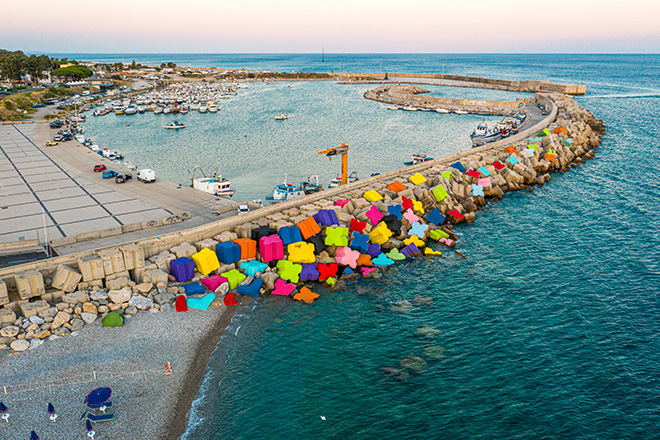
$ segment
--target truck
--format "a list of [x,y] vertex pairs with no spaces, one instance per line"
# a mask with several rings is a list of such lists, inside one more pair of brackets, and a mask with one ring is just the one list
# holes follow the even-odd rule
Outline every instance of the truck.
[[153,170],[149,169],[142,169],[137,172],[137,180],[141,181],[146,183],[155,182],[156,180],[155,172]]

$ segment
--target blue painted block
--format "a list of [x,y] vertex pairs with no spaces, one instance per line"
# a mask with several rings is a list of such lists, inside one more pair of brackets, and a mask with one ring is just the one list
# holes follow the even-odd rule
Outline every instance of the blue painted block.
[[401,203],[396,205],[390,205],[387,207],[389,215],[393,215],[397,217],[398,221],[402,219],[402,207]]
[[189,280],[194,277],[194,270],[195,266],[193,261],[187,258],[183,257],[170,261],[170,274],[174,277],[177,282],[184,282]]
[[300,230],[298,226],[292,226],[288,227],[281,227],[278,233],[282,241],[284,246],[294,243],[302,241],[302,238]]
[[188,307],[197,309],[202,310],[206,310],[215,299],[216,297],[214,293],[210,293],[205,296],[201,298],[187,298],[186,302]]
[[319,276],[320,276],[319,272],[315,263],[301,263],[302,269],[299,277],[300,281],[307,281],[318,280]]
[[466,172],[466,169],[460,161],[458,161],[449,166],[460,171],[464,173]]
[[380,244],[374,243],[369,245],[367,252],[367,254],[374,258],[381,254],[381,248]]
[[259,297],[259,292],[263,284],[263,280],[260,278],[255,278],[250,284],[246,285],[240,285],[237,287],[237,291],[239,294],[249,296],[255,299]]
[[433,223],[437,225],[441,225],[445,220],[445,216],[441,214],[438,208],[436,206],[433,211],[426,216],[426,220],[430,223]]
[[542,142],[542,138],[540,137],[532,137],[534,138],[530,138],[529,141],[530,144],[536,143],[540,143]]
[[351,250],[356,250],[362,254],[366,253],[368,249],[369,244],[368,242],[370,238],[368,234],[362,234],[356,231],[354,231],[352,235],[352,240],[350,246]]
[[245,262],[241,263],[240,268],[248,276],[254,277],[259,272],[264,272],[268,265],[269,264],[259,262],[255,260]]
[[219,261],[224,264],[231,264],[236,262],[240,260],[241,254],[241,250],[240,246],[232,242],[225,242],[223,243],[218,243],[216,246],[216,253]]
[[517,156],[511,155],[510,157],[505,160],[513,165],[514,165],[519,162],[520,162],[520,160]]
[[482,186],[476,184],[472,184],[472,196],[484,196],[484,190]]
[[336,214],[334,210],[320,210],[319,212],[313,215],[314,218],[321,227],[333,225],[338,225],[339,223]]
[[181,286],[183,287],[185,291],[187,296],[205,294],[206,290],[204,286],[203,286],[198,282],[194,282]]

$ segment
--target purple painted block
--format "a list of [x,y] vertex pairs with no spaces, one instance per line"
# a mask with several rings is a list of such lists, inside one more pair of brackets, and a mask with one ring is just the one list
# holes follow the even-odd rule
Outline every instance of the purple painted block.
[[375,244],[370,244],[368,248],[367,253],[369,255],[373,258],[377,257],[381,252],[381,249],[380,244],[374,243]]
[[301,263],[302,269],[300,276],[300,281],[318,280],[319,276],[319,272],[318,271],[315,263]]
[[177,282],[182,282],[190,280],[194,277],[194,270],[195,266],[193,261],[185,257],[183,257],[170,261],[170,274],[174,277]]
[[281,227],[278,233],[283,242],[284,246],[302,241],[302,238],[300,230],[298,226],[292,226],[288,227]]
[[401,251],[402,254],[408,256],[417,256],[421,254],[421,253],[417,247],[414,243],[410,243],[410,244],[403,248]]
[[220,262],[224,264],[231,264],[236,262],[240,260],[241,254],[241,250],[240,246],[232,242],[224,242],[216,244],[216,254]]
[[336,214],[334,210],[320,210],[319,212],[313,215],[314,218],[321,227],[333,225],[338,225],[339,223]]

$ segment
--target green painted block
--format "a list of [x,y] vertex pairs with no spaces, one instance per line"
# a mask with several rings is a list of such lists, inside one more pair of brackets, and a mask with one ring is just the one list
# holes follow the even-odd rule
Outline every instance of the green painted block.
[[429,234],[429,238],[435,241],[437,241],[441,239],[442,238],[449,238],[448,234],[442,230],[438,229],[434,230],[431,230]]
[[325,282],[333,288],[336,282],[336,278],[332,277],[330,277],[326,279]]
[[385,255],[392,260],[397,260],[402,261],[400,260],[405,260],[406,256],[401,253],[396,247],[391,250]]
[[446,190],[442,184],[441,184],[432,190],[432,191],[437,201],[441,201],[445,199],[448,195],[447,191]]
[[228,281],[231,289],[236,289],[238,286],[247,276],[235,269],[229,271],[221,274],[221,276],[225,277]]
[[348,246],[348,240],[349,228],[339,227],[332,228],[328,227],[326,230],[325,244],[328,246]]
[[279,260],[277,264],[277,268],[278,274],[280,278],[294,283],[298,283],[299,281],[300,274],[302,270],[302,266],[287,260]]
[[450,179],[452,172],[451,170],[447,170],[449,171],[442,172],[441,175],[443,177],[447,179]]

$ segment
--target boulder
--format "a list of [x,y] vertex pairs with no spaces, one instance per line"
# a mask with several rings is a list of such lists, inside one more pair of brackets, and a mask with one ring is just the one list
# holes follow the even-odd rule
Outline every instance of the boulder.
[[62,298],[62,301],[69,304],[83,303],[89,301],[89,295],[85,292],[81,291],[77,291],[72,293],[64,294]]
[[95,314],[99,313],[96,305],[90,302],[87,302],[83,304],[81,313],[86,313]]
[[15,337],[17,336],[20,330],[19,327],[12,325],[4,327],[0,330],[0,336],[8,338]]
[[175,295],[169,292],[164,292],[166,293],[161,293],[154,295],[154,300],[158,305],[168,304],[175,300]]
[[61,312],[58,312],[53,321],[51,327],[52,329],[56,329],[68,322],[71,317],[71,315],[70,314],[63,311],[59,311]]
[[144,282],[135,286],[134,287],[134,291],[135,290],[142,294],[146,294],[150,292],[153,287],[153,283]]
[[21,352],[26,350],[30,347],[30,343],[27,341],[23,339],[13,341],[10,345],[10,348],[15,351],[17,352]]
[[127,302],[131,299],[132,295],[132,291],[130,287],[123,287],[122,289],[116,290],[110,290],[108,293],[108,297],[113,303],[118,304],[122,303]]
[[32,302],[24,303],[20,305],[22,314],[26,319],[34,315],[39,314],[41,311],[50,308],[47,302],[43,300],[39,300]]
[[51,334],[52,333],[48,330],[42,330],[37,332],[36,332],[33,337],[37,339],[44,339],[50,336]]
[[38,315],[34,315],[29,318],[30,322],[39,326],[44,324],[45,323],[44,319],[38,316]]
[[90,299],[94,301],[105,300],[109,299],[108,298],[108,294],[106,290],[100,290],[95,292],[90,295]]
[[91,324],[97,319],[97,315],[92,313],[84,312],[80,315],[85,324]]
[[1,309],[0,310],[0,324],[14,322],[16,319],[16,315],[13,310],[9,309],[5,309],[3,308]]
[[71,330],[73,331],[77,331],[81,330],[84,326],[84,322],[82,319],[78,318],[71,320]]
[[129,306],[133,306],[140,310],[146,310],[150,309],[154,307],[154,302],[149,298],[139,295],[131,297],[129,301]]

